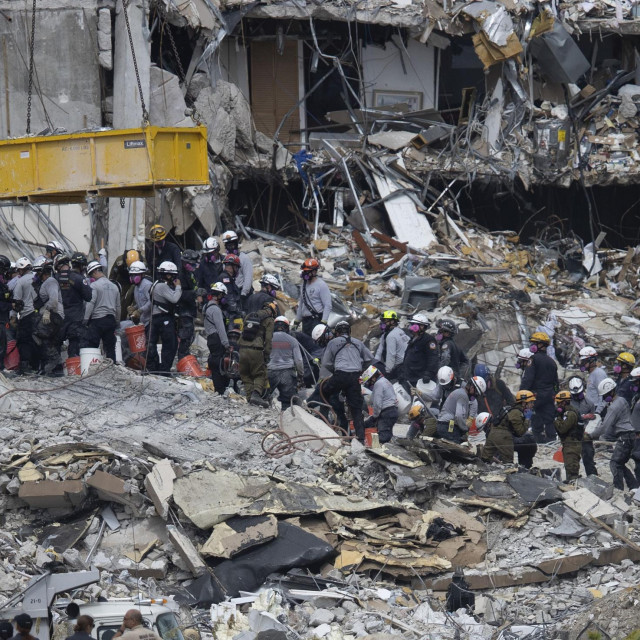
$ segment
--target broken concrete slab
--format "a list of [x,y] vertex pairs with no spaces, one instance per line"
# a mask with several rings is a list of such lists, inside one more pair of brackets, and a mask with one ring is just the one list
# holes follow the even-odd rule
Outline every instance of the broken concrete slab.
[[586,488],[603,500],[608,501],[613,497],[613,485],[606,482],[597,476],[593,476],[582,477],[577,480],[577,487]]
[[87,485],[95,489],[100,499],[111,502],[115,502],[130,507],[136,511],[138,510],[142,503],[142,499],[140,495],[133,496],[126,488],[124,480],[104,471],[98,470],[87,480]]
[[563,498],[566,505],[581,516],[590,516],[598,518],[610,524],[613,524],[613,519],[620,516],[621,512],[616,508],[610,504],[602,500],[592,492],[585,488],[581,488],[576,490],[565,493]]
[[322,420],[317,417],[312,415],[299,406],[293,405],[282,413],[281,425],[281,429],[290,437],[301,435],[307,435],[316,436],[322,438],[332,438],[329,440],[311,440],[303,444],[314,451],[319,451],[328,446],[340,447],[341,441],[337,433]]
[[224,558],[229,559],[253,547],[258,546],[273,539],[277,536],[278,526],[275,516],[271,515],[264,516],[242,517],[235,517],[215,526],[209,538],[200,550],[203,556]]
[[556,482],[548,478],[538,476],[528,473],[507,474],[507,482],[519,495],[522,500],[530,505],[543,504],[562,500],[563,494],[559,489]]
[[169,502],[173,494],[173,485],[174,481],[177,477],[170,460],[165,458],[154,465],[150,473],[145,477],[144,484],[146,490],[153,502],[157,513],[164,519],[167,520],[169,509]]
[[63,508],[71,508],[80,504],[86,496],[86,490],[82,482],[78,480],[66,480],[62,481],[50,480],[44,480],[39,482],[35,482],[29,481],[22,484],[18,492],[18,497],[23,500],[32,508],[42,509]]
[[190,538],[180,531],[173,525],[167,526],[169,537],[177,552],[183,561],[188,567],[192,574],[197,577],[203,574],[206,570],[206,565]]
[[563,503],[553,503],[547,509],[547,514],[550,515],[555,522],[554,528],[550,529],[549,533],[562,537],[579,537],[589,530],[589,528],[580,523],[572,514],[577,515]]

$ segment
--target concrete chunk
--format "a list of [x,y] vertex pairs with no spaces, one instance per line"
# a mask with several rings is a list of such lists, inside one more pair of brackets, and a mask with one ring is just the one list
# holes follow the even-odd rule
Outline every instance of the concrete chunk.
[[166,458],[155,464],[151,471],[146,477],[144,481],[144,485],[146,490],[153,502],[157,513],[166,520],[168,516],[169,506],[169,502],[173,494],[173,483],[176,478],[176,474],[170,461]]
[[125,505],[130,507],[136,511],[140,508],[141,498],[139,494],[134,497],[127,492],[124,480],[106,472],[98,470],[95,474],[88,479],[87,484],[96,490],[100,499]]
[[582,516],[591,516],[599,518],[609,523],[613,520],[613,518],[620,515],[620,511],[615,507],[604,501],[586,488],[581,488],[574,491],[571,491],[564,494],[564,501],[566,505]]
[[[310,435],[324,437],[335,437],[337,433],[322,420],[308,413],[300,407],[294,405],[283,412],[281,427],[284,432],[291,437],[299,435]],[[341,441],[337,438],[327,441],[315,440],[305,443],[307,447],[318,452],[326,446],[332,446],[336,447],[340,446]]]
[[236,517],[215,526],[211,535],[201,549],[201,553],[205,556],[224,558],[230,558],[246,550],[274,539],[277,535],[277,521],[274,515],[264,515],[266,516]]
[[18,494],[19,498],[25,501],[32,508],[44,508],[48,509],[57,508],[69,508],[80,504],[86,495],[86,491],[81,481],[77,480],[67,480],[63,481],[47,480],[37,482],[26,482],[21,485]]
[[169,533],[169,537],[176,550],[180,557],[194,576],[198,577],[206,571],[206,565],[195,547],[189,538],[179,531],[174,526],[170,525],[167,529]]

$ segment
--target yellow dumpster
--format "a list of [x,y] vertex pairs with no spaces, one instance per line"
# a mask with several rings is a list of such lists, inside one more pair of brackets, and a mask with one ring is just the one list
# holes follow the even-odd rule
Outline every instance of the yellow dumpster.
[[37,202],[82,202],[88,196],[129,197],[152,195],[155,189],[203,185],[209,184],[206,127],[174,128],[148,126],[140,129],[110,130],[5,140],[0,142],[0,200],[25,200]]

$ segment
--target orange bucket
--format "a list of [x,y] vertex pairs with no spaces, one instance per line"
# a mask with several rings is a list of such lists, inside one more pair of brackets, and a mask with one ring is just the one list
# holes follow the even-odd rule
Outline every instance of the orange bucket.
[[81,375],[81,361],[80,357],[71,357],[66,359],[65,364],[68,376],[75,375]]
[[372,447],[372,436],[373,434],[377,434],[378,432],[377,428],[373,427],[369,427],[371,428],[365,428],[365,445],[368,447]]
[[127,338],[130,352],[133,354],[140,353],[146,351],[147,346],[144,325],[136,325],[136,326],[125,328],[125,334]]
[[192,355],[188,355],[179,360],[177,364],[177,371],[185,374],[192,377],[204,377],[205,373],[200,366],[196,358]]
[[553,455],[553,460],[557,462],[563,463],[564,461],[562,447],[560,447]]
[[20,358],[16,340],[10,340],[7,344],[5,356],[4,361],[4,368],[10,371],[19,369]]

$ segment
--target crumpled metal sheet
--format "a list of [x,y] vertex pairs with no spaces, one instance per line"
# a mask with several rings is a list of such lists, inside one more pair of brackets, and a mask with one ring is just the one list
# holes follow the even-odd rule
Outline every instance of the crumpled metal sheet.
[[504,6],[498,4],[487,0],[483,0],[469,4],[463,9],[463,13],[473,18],[481,25],[481,29],[492,43],[500,47],[506,46],[509,35],[514,32],[514,25],[511,17]]

